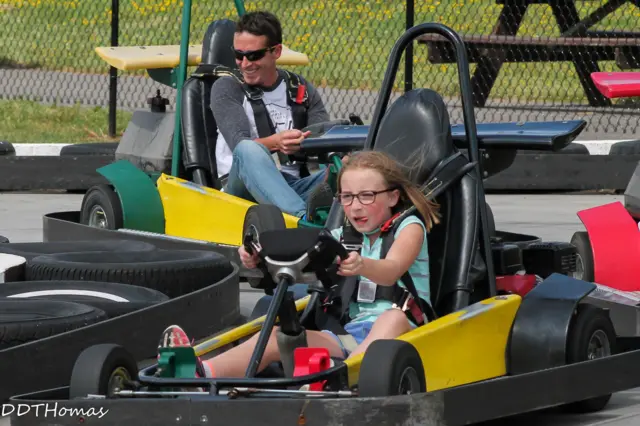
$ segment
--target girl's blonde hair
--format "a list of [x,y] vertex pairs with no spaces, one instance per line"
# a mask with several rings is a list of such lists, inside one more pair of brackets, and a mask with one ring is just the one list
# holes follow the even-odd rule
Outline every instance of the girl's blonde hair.
[[433,201],[427,199],[420,189],[416,185],[411,182],[399,163],[385,153],[377,151],[362,151],[349,155],[347,162],[341,169],[338,176],[338,192],[341,192],[341,180],[344,173],[349,170],[358,169],[372,169],[381,173],[388,186],[400,190],[400,200],[394,209],[396,213],[414,205],[421,216],[428,232],[434,225],[439,223],[439,214],[438,216],[439,205]]

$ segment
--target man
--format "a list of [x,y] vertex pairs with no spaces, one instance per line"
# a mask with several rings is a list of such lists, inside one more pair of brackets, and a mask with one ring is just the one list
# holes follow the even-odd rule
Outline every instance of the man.
[[[259,127],[256,122],[255,110],[240,82],[236,78],[226,76],[219,79],[211,86],[211,107],[219,132],[216,148],[218,176],[229,175],[224,192],[246,199],[278,206],[282,211],[301,218],[305,215],[308,196],[315,186],[323,181],[326,172],[322,171],[305,177],[300,176],[300,165],[281,160],[281,171],[277,166],[272,154],[277,152],[286,155],[294,153],[300,149],[300,144],[310,133],[295,129],[287,83],[287,73],[277,68],[276,63],[282,52],[282,33],[281,24],[275,16],[268,12],[252,12],[242,16],[237,24],[234,36],[234,47],[236,62],[246,84],[263,92],[262,98],[271,123],[270,132],[265,136],[259,135]],[[298,77],[301,85],[305,86],[308,99],[308,108],[306,112],[306,126],[330,120],[319,93],[312,85]]]

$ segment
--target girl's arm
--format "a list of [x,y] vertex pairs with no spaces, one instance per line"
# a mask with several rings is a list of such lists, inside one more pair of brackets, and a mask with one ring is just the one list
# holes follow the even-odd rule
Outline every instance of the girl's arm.
[[423,243],[424,235],[424,230],[420,224],[412,223],[402,229],[395,239],[385,259],[378,260],[362,257],[362,265],[359,274],[380,285],[387,286],[394,285],[410,267],[419,255]]

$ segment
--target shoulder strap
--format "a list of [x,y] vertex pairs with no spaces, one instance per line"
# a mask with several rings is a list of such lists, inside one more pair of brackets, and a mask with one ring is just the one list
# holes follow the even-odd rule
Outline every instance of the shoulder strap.
[[292,72],[283,69],[285,76],[285,80],[287,87],[287,100],[292,112],[292,117],[294,125],[294,128],[301,130],[308,125],[308,93],[303,80],[300,76]]

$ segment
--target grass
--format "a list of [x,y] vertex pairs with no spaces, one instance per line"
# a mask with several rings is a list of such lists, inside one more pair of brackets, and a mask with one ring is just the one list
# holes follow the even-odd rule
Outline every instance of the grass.
[[[394,42],[404,31],[405,0],[286,0],[246,1],[247,10],[264,8],[275,12],[283,22],[286,45],[310,55],[311,65],[302,70],[316,85],[348,89],[379,90],[389,53]],[[0,49],[6,60],[44,68],[77,72],[106,73],[108,69],[92,50],[97,46],[110,45],[110,2],[93,0],[0,0],[0,27],[7,29],[0,41]],[[535,101],[551,100],[582,103],[587,102],[571,63],[549,64],[509,64],[504,66],[492,94],[492,99],[515,99]],[[179,44],[181,3],[177,0],[122,0],[120,4],[120,45]],[[416,22],[438,21],[464,33],[489,34],[502,8],[492,0],[442,0],[416,3]],[[427,61],[427,47],[421,46],[414,49],[415,84],[430,87],[447,96],[455,96],[458,92],[456,65],[433,65]],[[205,29],[212,20],[237,17],[232,0],[195,0],[192,7],[191,42],[200,44]],[[531,6],[519,34],[545,36],[558,34],[556,22],[549,7],[544,4]],[[628,3],[596,28],[603,29],[636,30],[640,15],[637,9]],[[578,2],[581,17],[585,16],[603,4],[606,0]],[[616,70],[615,63],[602,63],[604,70]],[[396,78],[396,86],[401,87],[403,76],[401,71]]]
[[[0,100],[0,139],[15,143],[47,142],[52,143],[101,142],[118,141],[119,137],[111,140],[108,135],[108,112],[106,108],[96,107],[65,106],[45,105],[37,102],[20,100]],[[123,132],[131,116],[130,112],[118,111],[117,116],[117,136]]]

